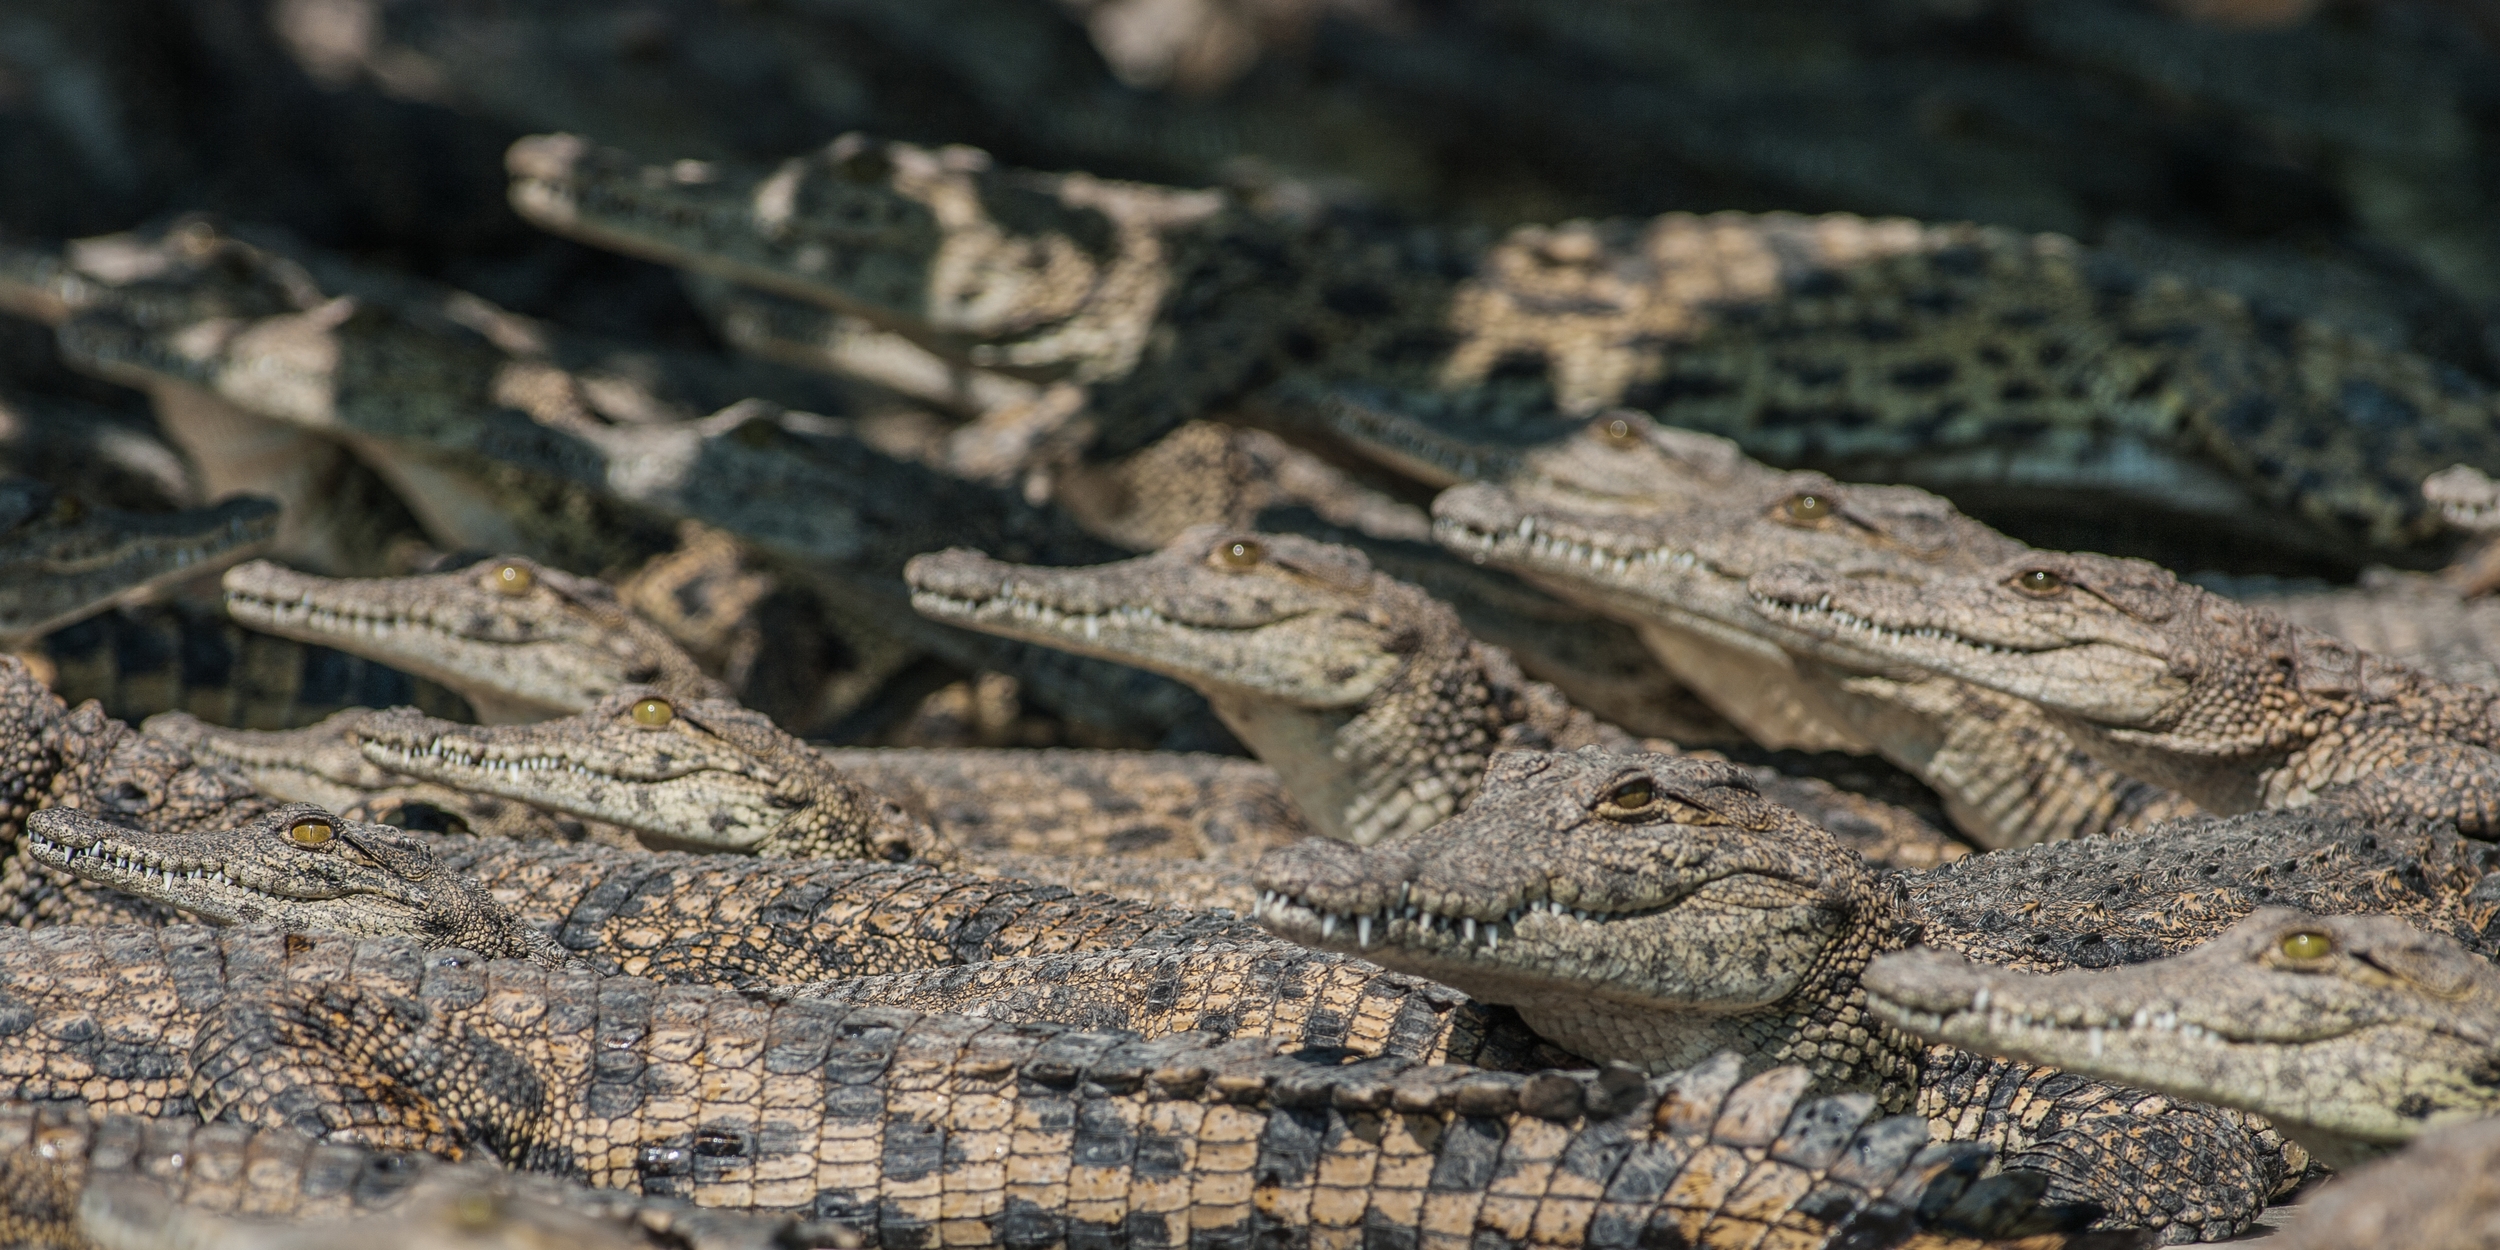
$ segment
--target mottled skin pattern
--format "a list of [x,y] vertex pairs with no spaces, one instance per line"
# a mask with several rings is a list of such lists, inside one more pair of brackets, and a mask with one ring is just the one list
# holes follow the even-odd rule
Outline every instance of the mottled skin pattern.
[[145,736],[105,715],[92,701],[71,710],[33,677],[24,663],[13,656],[0,656],[0,836],[8,839],[5,860],[0,862],[0,923],[23,926],[70,923],[161,922],[170,912],[125,896],[92,888],[25,855],[23,836],[26,818],[38,808],[61,807],[89,812],[112,822],[169,832],[231,828],[275,806],[230,769],[201,765],[175,745]]
[[885,1005],[932,1013],[957,1013],[1004,1021],[1048,1022],[1084,1029],[1117,1029],[1155,1038],[1196,1031],[1216,1037],[1268,1036],[1290,1051],[1324,1047],[1363,1057],[1382,1055],[1503,1070],[1586,1065],[1574,1055],[1541,1040],[1506,1009],[1491,1008],[1423,978],[1383,970],[1367,961],[1270,940],[1248,945],[1217,944],[1189,950],[1096,951],[992,960],[915,972],[831,980],[773,991],[774,999]]
[[[900,637],[965,669],[1013,672],[1031,699],[1101,728],[1152,744],[1178,728],[1207,724],[1203,703],[1167,681],[926,625],[911,613],[894,575],[934,535],[1014,549],[1031,558],[1103,559],[1118,553],[1055,511],[1029,505],[1015,490],[947,476],[831,428],[818,414],[853,414],[859,398],[835,382],[709,354],[674,353],[584,339],[503,311],[474,296],[304,250],[283,256],[194,225],[176,231],[202,236],[199,249],[81,308],[56,334],[64,356],[83,370],[148,388],[169,424],[206,416],[216,428],[184,442],[196,460],[239,440],[295,440],[304,453],[269,469],[293,483],[289,520],[343,510],[336,482],[313,461],[349,448],[424,515],[430,541],[444,549],[512,552],[571,570],[629,567],[672,545],[672,525],[693,520],[729,531],[822,597],[837,633],[862,637],[864,650],[891,656]],[[389,543],[358,518],[329,515],[278,548],[292,562],[333,571],[368,571]],[[146,252],[152,240],[115,241]]]
[[1982,846],[1999,847],[2103,833],[2195,811],[2192,803],[2109,769],[2082,752],[2036,708],[2003,694],[1943,678],[1907,680],[1850,663],[1756,611],[1746,583],[1754,573],[1789,562],[1809,563],[1855,578],[1922,577],[1990,567],[2027,549],[1921,490],[1842,484],[1816,473],[1777,473],[1733,455],[1695,462],[1663,454],[1656,433],[1621,418],[1617,460],[1686,466],[1639,476],[1662,484],[1629,498],[1596,493],[1611,479],[1591,469],[1573,483],[1552,484],[1553,465],[1526,486],[1471,485],[1447,491],[1435,502],[1436,536],[1451,549],[1515,570],[1589,607],[1636,623],[1668,665],[1764,742],[1871,748],[1939,791],[1955,824]]
[[2429,1130],[2500,1114],[2500,971],[2481,955],[2388,916],[2319,916],[2287,908],[2266,908],[2194,951],[2121,968],[2025,975],[1919,950],[1888,957],[1867,970],[1871,1004],[1886,1021],[1934,1040],[2262,1113],[2329,1165],[2342,1166],[2382,1153]]
[[1365,844],[1398,831],[1425,828],[1465,805],[1489,751],[1503,744],[1564,745],[1630,740],[1573,708],[1556,689],[1524,678],[1505,654],[1472,640],[1449,609],[1415,588],[1379,574],[1359,552],[1302,538],[1196,526],[1153,555],[1110,565],[1071,569],[1012,565],[961,549],[918,558],[907,569],[917,607],[930,617],[1154,669],[1199,688],[1236,735],[1284,777],[1319,833]]
[[276,529],[278,508],[269,500],[245,497],[175,513],[145,514],[95,506],[64,496],[34,478],[0,477],[0,603],[0,645],[14,647],[170,580],[205,572],[268,541]]
[[1921,920],[1922,940],[1985,963],[2033,973],[2138,963],[2198,947],[2261,907],[2291,907],[2329,915],[2392,915],[2489,956],[2500,947],[2500,846],[2460,836],[2443,822],[2363,820],[2313,809],[2254,813],[2214,820],[2161,825],[2138,837],[2047,845],[1976,856],[1930,871],[1895,876]]
[[[1476,790],[1489,752],[1505,746],[1632,745],[1631,736],[1577,708],[1553,687],[1525,678],[1504,651],[1471,638],[1450,608],[1415,587],[1376,571],[1359,551],[1291,536],[1197,527],[1152,556],[1095,568],[1064,569],[1011,565],[965,550],[923,556],[908,567],[917,606],[936,618],[1150,667],[1199,688],[1231,729],[1290,785],[1315,832],[1360,843],[1429,825],[1464,807]],[[1831,816],[1854,839],[1898,862],[1932,863],[1949,856],[1951,844],[1916,818],[1815,782],[1763,772],[1759,782],[1797,804]]]
[[2013,559],[1984,574],[1876,582],[1800,565],[1781,566],[1753,578],[1752,592],[1763,616],[1865,656],[1868,663],[1914,666],[2036,702],[2098,759],[2131,775],[2178,790],[2214,811],[2229,812],[2331,801],[2358,813],[2453,820],[2471,835],[2500,829],[2500,719],[2493,716],[2500,690],[2453,685],[2186,583],[2148,562],[2041,551]]
[[2396,1155],[2347,1173],[2306,1202],[2291,1230],[2269,1246],[2273,1250],[2336,1250],[2359,1246],[2403,1246],[2423,1250],[2477,1250],[2492,1245],[2500,1223],[2500,1119],[2489,1119],[2428,1134]]
[[1758,795],[1741,772],[1702,760],[1593,751],[1501,755],[1477,803],[1450,823],[1362,850],[1316,841],[1270,855],[1259,868],[1266,923],[1281,935],[1435,978],[1489,1002],[1512,1005],[1539,1034],[1595,1060],[1673,1066],[1683,1054],[1731,1048],[1750,1066],[1797,1062],[1828,1087],[1868,1090],[1887,1107],[1917,1108],[1943,1140],[1987,1141],[2008,1152],[2009,1164],[2047,1173],[2053,1196],[2103,1207],[2107,1226],[2157,1228],[2170,1241],[2228,1237],[2301,1175],[2306,1159],[2257,1119],[2046,1069],[1927,1046],[1869,1016],[1861,973],[1873,955],[1905,946],[1922,919],[1909,898],[1816,828]]
[[[878,1244],[913,1244],[947,1229],[979,1243],[1025,1244],[1127,1231],[1155,1242],[1371,1228],[1527,1242],[1532,1227],[1575,1240],[1624,1241],[1643,1228],[1696,1245],[1755,1246],[1773,1228],[1810,1247],[1861,1223],[1876,1246],[1907,1234],[1910,1211],[1948,1207],[1986,1156],[1969,1148],[1928,1151],[1916,1120],[1868,1122],[1864,1097],[1806,1102],[1807,1075],[1780,1069],[1744,1082],[1731,1060],[1648,1081],[1631,1072],[1512,1075],[1386,1058],[1339,1067],[1321,1052],[1279,1056],[1269,1039],[1165,1038],[801,1002],[770,1004],[721,992],[423,951],[410,943],[177,927],[0,937],[0,988],[24,1008],[26,1044],[46,1070],[0,1079],[6,1097],[86,1101],[95,1111],[164,1116],[194,1111],[251,1128],[287,1127],[370,1146],[461,1155],[488,1150],[507,1165],[704,1206],[811,1212]],[[2022,1186],[2000,1183],[1997,1219],[2023,1219]],[[117,990],[101,1004],[80,990],[99,981]]]
[[459,690],[486,723],[510,723],[578,712],[625,684],[646,685],[674,699],[719,699],[728,693],[663,632],[617,602],[607,585],[517,556],[497,556],[453,571],[400,578],[331,579],[297,572],[263,560],[230,569],[223,579],[228,613],[253,628],[316,644],[340,647]]
[[417,938],[429,948],[462,947],[493,958],[524,958],[555,966],[571,956],[540,931],[515,919],[479,881],[465,873],[442,870],[428,840],[385,826],[343,819],[309,803],[277,805],[237,828],[173,833],[132,828],[68,808],[44,808],[28,818],[21,851],[34,862],[100,888],[147,900],[214,924],[270,924],[300,931]]
[[342,651],[283,639],[238,626],[220,610],[177,602],[108,612],[47,635],[21,652],[61,697],[73,706],[93,698],[108,715],[135,723],[166,711],[184,711],[212,724],[274,730],[306,726],[348,708],[410,705],[453,720],[475,719],[465,699],[440,685]]
[[490,728],[435,720],[407,708],[363,717],[352,728],[367,761],[389,771],[460,789],[494,794],[608,823],[665,843],[778,857],[906,858],[937,836],[892,799],[869,791],[760,714],[723,699],[671,699],[652,687],[626,685],[571,718]]
[[677,1201],[412,1153],[318,1140],[292,1129],[202,1123],[195,1117],[147,1117],[95,1114],[75,1105],[11,1102],[0,1111],[0,1244],[42,1250],[305,1250],[354,1245],[388,1245],[418,1250],[536,1250],[559,1245],[592,1250],[749,1250],[768,1245],[838,1245],[836,1232],[798,1217],[708,1211]]
[[[2144,277],[2062,238],[1894,220],[1728,214],[1520,227],[1499,241],[1384,228],[1325,213],[1313,220],[1266,219],[1213,195],[999,169],[962,148],[937,152],[851,136],[766,172],[711,164],[652,166],[567,135],[520,141],[507,156],[518,211],[548,229],[821,305],[901,334],[956,365],[1045,368],[1084,387],[1082,406],[1109,452],[1138,448],[1185,415],[1239,406],[1307,422],[1347,399],[1441,423],[1515,430],[1521,442],[1616,405],[1741,439],[1753,454],[2050,506],[2111,497],[2297,547],[2344,550],[2421,541],[2437,526],[2417,491],[2423,475],[2461,459],[2500,468],[2489,394],[2456,371],[2310,324],[2282,334],[2234,297]],[[770,336],[785,341],[841,335],[787,326]]]

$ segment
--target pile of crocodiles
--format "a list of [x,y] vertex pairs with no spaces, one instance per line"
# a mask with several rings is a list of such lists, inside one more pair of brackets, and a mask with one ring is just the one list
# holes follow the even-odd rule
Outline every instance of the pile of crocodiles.
[[[0,1245],[57,1247],[425,1245],[766,1246],[2112,1247],[2272,1234],[2278,1246],[2492,1246],[2500,1215],[2500,414],[2500,394],[2451,365],[2044,235],[1897,219],[1730,213],[1446,233],[1254,197],[1006,168],[979,152],[849,136],[770,168],[632,154],[549,133],[510,146],[513,209],[565,238],[678,268],[727,353],[599,339],[270,233],[193,217],[55,248],[0,243],[0,313],[44,326],[69,367],[146,394],[153,433],[69,413],[46,438],[180,470],[156,509],[11,460],[0,503]],[[2122,556],[2052,550],[2017,535],[2090,533],[2104,517]]]

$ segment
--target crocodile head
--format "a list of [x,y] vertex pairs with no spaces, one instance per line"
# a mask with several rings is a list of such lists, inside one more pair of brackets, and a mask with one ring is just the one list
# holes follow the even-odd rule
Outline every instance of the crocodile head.
[[762,715],[726,700],[672,699],[654,688],[628,685],[571,717],[525,725],[486,727],[439,720],[406,707],[369,715],[352,728],[366,760],[396,773],[614,824],[656,841],[696,849],[797,857],[905,859],[936,836],[898,804],[852,781]]
[[1443,981],[1487,1001],[1513,1006],[1538,1033],[1589,1058],[1669,1068],[1733,1048],[1753,1067],[1802,1060],[1827,1081],[1904,1098],[1911,1071],[1899,1039],[1873,1037],[1858,1023],[1856,973],[1874,950],[1897,941],[1866,865],[1812,823],[1762,798],[1742,771],[1722,762],[1591,749],[1574,752],[1507,752],[1497,757],[1474,804],[1441,825],[1362,849],[1313,840],[1270,853],[1257,866],[1262,921],[1281,935]]
[[1870,1007],[1896,1026],[1936,1041],[2264,1114],[2329,1163],[2349,1162],[2448,1123],[2500,1114],[2500,971],[2448,938],[2426,934],[2389,915],[2324,916],[2268,907],[2203,946],[2177,956],[2118,968],[2027,976],[1922,949],[1886,956],[1866,970]]
[[1752,610],[1745,580],[1760,570],[1788,562],[1809,562],[1854,577],[1882,577],[1981,567],[2022,550],[2021,545],[1956,512],[1947,500],[1914,488],[1842,484],[1818,473],[1756,470],[1725,485],[1629,509],[1591,503],[1562,492],[1480,484],[1447,490],[1434,502],[1435,538],[1455,552],[1514,571],[1578,600],[1717,636],[1791,641]]
[[203,573],[272,539],[280,510],[269,500],[243,496],[206,507],[170,513],[136,513],[84,504],[30,478],[0,478],[0,644],[24,641],[99,611],[174,578]]
[[965,549],[920,556],[906,568],[916,609],[938,620],[1136,665],[1177,679],[1200,691],[1238,737],[1280,774],[1320,833],[1364,844],[1402,829],[1421,829],[1455,810],[1473,793],[1489,751],[1522,715],[1527,684],[1504,654],[1474,643],[1451,610],[1417,588],[1377,572],[1361,552],[1294,536],[1199,525],[1153,554],[1103,566],[1056,568],[1008,564]]
[[680,698],[720,698],[726,692],[666,635],[622,606],[604,584],[517,557],[490,558],[456,571],[396,578],[329,578],[301,573],[260,560],[229,569],[224,584],[228,613],[251,628],[349,651],[438,681],[461,692],[489,722],[523,721],[580,711],[624,684],[649,684]]
[[27,822],[24,844],[34,861],[87,881],[164,904],[216,924],[273,923],[295,929],[420,938],[431,946],[462,946],[493,958],[522,958],[558,965],[568,958],[550,939],[518,922],[475,881],[441,868],[424,843],[392,827],[345,820],[310,804],[285,804],[231,829],[171,834],[112,823],[82,811],[56,807],[35,812]]
[[2122,766],[2230,811],[2247,805],[2205,774],[2238,776],[2239,762],[2276,760],[2315,733],[2316,717],[2369,690],[2392,691],[2411,674],[2333,638],[2294,626],[2264,609],[2240,605],[2188,584],[2150,562],[2093,555],[2033,551],[1976,575],[1915,580],[1852,578],[1807,565],[1781,565],[1751,579],[1750,595],[1762,616],[1877,666],[1903,666],[1951,677],[2035,703],[2100,742],[2128,754]]

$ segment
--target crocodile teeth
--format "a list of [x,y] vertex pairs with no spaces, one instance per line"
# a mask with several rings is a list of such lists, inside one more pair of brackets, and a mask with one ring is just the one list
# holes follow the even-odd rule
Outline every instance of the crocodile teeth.
[[1371,935],[1372,919],[1371,915],[1365,914],[1357,918],[1356,924],[1359,947],[1368,947]]

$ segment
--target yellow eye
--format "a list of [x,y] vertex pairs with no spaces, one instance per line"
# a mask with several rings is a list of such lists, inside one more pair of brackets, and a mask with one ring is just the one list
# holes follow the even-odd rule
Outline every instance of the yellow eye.
[[76,499],[64,496],[59,498],[55,506],[55,515],[58,521],[65,523],[76,522],[82,518],[85,510],[83,505]]
[[1622,418],[1606,420],[1599,428],[1601,438],[1609,445],[1618,448],[1630,448],[1639,442],[1637,429],[1630,420]]
[[1246,569],[1258,565],[1264,557],[1263,546],[1255,540],[1239,539],[1221,545],[1216,552],[1218,562],[1227,568]]
[[1608,796],[1608,802],[1615,808],[1626,811],[1638,811],[1646,809],[1653,803],[1655,796],[1654,786],[1650,779],[1644,777],[1628,780],[1618,785]]
[[1788,516],[1795,520],[1803,522],[1817,522],[1831,516],[1834,510],[1834,502],[1826,496],[1809,492],[1802,492],[1789,498],[1783,506]]
[[334,828],[329,822],[314,819],[304,819],[296,822],[288,828],[288,837],[296,844],[309,847],[323,845],[333,838]]
[[2278,946],[2284,956],[2297,960],[2313,960],[2325,957],[2333,951],[2332,937],[2322,932],[2304,930],[2287,934],[2280,939]]
[[2015,583],[2018,589],[2027,594],[2044,597],[2060,593],[2067,585],[2065,579],[2055,572],[2044,569],[2035,569],[2020,574]]
[[664,726],[673,719],[674,709],[668,701],[658,698],[647,698],[637,701],[632,707],[630,713],[632,719],[638,724],[653,727]]
[[517,596],[528,592],[534,584],[534,575],[530,569],[517,563],[505,563],[495,567],[489,575],[490,586],[504,594]]

